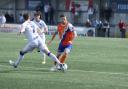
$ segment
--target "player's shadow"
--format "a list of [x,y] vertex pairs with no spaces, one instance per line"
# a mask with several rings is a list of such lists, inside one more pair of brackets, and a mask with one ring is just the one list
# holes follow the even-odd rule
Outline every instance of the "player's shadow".
[[0,70],[0,74],[3,73],[12,73],[17,72],[15,73],[21,72],[19,73],[23,72],[28,73],[26,72],[31,73],[44,73],[45,72],[46,73],[51,71],[44,69],[20,69],[16,68],[18,69],[5,70]]
[[0,64],[4,64],[9,62],[4,62],[6,61],[2,62],[4,61],[0,62]]
[[0,70],[0,74],[3,73],[11,73],[15,71],[13,70]]
[[47,69],[22,69],[19,71],[28,72],[26,71],[33,73],[45,73],[43,72],[47,73],[45,72],[51,72]]
[[[18,66],[18,68],[14,68],[7,63],[9,62],[0,62],[0,64],[3,64],[1,65],[0,66],[1,68],[2,66],[2,71],[0,68],[0,73],[12,73],[17,72],[17,73],[21,72],[19,73],[23,72],[27,73],[25,72],[34,73],[47,73],[51,71],[47,68],[40,68],[32,67],[34,68],[29,67],[31,68],[28,67]],[[30,63],[30,62],[29,61],[29,63]],[[31,62],[31,64],[32,64],[32,63]]]

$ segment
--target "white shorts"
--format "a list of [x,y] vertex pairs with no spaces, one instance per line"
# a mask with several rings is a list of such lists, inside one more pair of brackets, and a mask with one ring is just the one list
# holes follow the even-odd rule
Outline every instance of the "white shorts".
[[23,48],[22,52],[26,52],[25,53],[33,51],[35,48],[39,48],[37,49],[44,51],[42,50],[48,49],[45,43],[43,43],[42,39],[39,37],[37,38],[32,41],[28,42],[28,44]]
[[44,44],[45,44],[45,39],[46,41],[45,34],[46,33],[42,33],[40,36]]

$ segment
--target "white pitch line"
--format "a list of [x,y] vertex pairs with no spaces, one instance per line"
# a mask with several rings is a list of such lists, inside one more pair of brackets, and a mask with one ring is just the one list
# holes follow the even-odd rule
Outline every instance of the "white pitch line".
[[26,40],[28,39],[23,39]]
[[125,73],[121,72],[107,72],[95,71],[90,71],[78,70],[69,70],[71,71],[75,72],[74,71],[78,72],[82,72],[95,73],[103,74],[116,75],[121,75],[128,76],[128,72]]
[[[104,74],[115,75],[119,75],[128,76],[128,72],[124,73],[122,72],[118,73],[120,72],[108,72],[94,71],[90,71],[80,70],[74,69],[76,70],[69,70],[67,71],[76,72],[80,72],[91,73],[95,73]],[[24,67],[22,68],[35,69],[44,69],[49,70],[49,68],[42,68],[28,67]],[[8,68],[11,68],[13,66],[0,65],[0,66]],[[20,65],[19,67],[21,67]]]

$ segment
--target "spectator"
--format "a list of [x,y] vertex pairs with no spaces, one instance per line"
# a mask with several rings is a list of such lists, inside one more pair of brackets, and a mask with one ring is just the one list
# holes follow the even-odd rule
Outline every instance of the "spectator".
[[8,12],[5,13],[6,22],[9,23],[10,21],[10,16]]
[[96,36],[97,34],[98,24],[100,23],[98,21],[95,17],[92,21],[92,27],[94,27],[96,32]]
[[97,19],[93,19],[91,23],[92,23],[92,27],[93,27],[97,28],[98,22],[98,20]]
[[41,11],[42,7],[42,4],[40,3],[36,6],[35,10],[37,11]]
[[23,23],[24,22],[23,15],[21,14],[19,14],[19,23]]
[[10,22],[13,23],[14,23],[14,18],[13,14],[10,14]]
[[48,18],[49,14],[49,7],[50,9],[49,3],[46,3],[44,6],[44,10],[45,18],[45,22],[48,23],[49,17]]
[[106,19],[103,23],[103,37],[105,37],[105,33],[107,32],[107,36],[109,37],[110,30],[110,26],[108,21]]
[[88,8],[88,19],[92,20],[91,19],[93,18],[94,10],[93,8]]
[[75,4],[77,3],[73,2],[72,1],[71,6],[72,17],[74,24],[78,24],[79,20],[80,12],[80,4]]
[[97,35],[98,37],[102,37],[102,30],[103,24],[101,20],[99,20],[97,26]]
[[75,17],[76,11],[75,2],[72,2],[71,7],[72,5],[71,10],[72,13]]
[[49,14],[50,18],[50,24],[53,24],[54,22],[54,8],[50,2]]
[[85,23],[86,28],[87,27],[91,27],[91,22],[88,18],[86,22]]
[[2,14],[0,17],[0,27],[4,26],[5,22],[6,24],[6,19],[4,15]]
[[126,29],[126,25],[124,21],[123,20],[119,20],[121,21],[118,23],[118,26],[120,30],[121,34],[121,38],[125,38],[126,36],[125,37]]

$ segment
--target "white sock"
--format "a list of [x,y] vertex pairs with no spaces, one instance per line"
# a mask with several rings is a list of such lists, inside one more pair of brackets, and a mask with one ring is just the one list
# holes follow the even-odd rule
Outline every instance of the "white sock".
[[53,53],[50,53],[49,57],[54,61],[58,63],[59,65],[60,63],[60,62],[57,58]]
[[43,55],[44,59],[43,57],[44,63],[46,59],[46,55],[44,53]]
[[20,62],[22,59],[23,61],[24,56],[23,55],[19,55],[19,56],[15,63],[16,67]]
[[43,57],[44,62],[46,58],[46,57],[45,53],[41,51],[40,52]]

